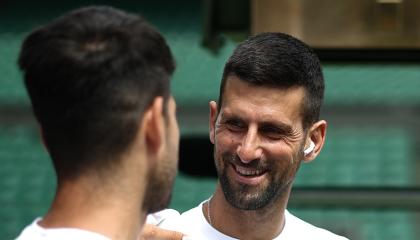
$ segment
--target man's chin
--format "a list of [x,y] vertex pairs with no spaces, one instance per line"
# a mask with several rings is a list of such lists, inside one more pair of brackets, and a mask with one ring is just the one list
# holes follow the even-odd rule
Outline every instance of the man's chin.
[[245,197],[243,196],[239,198],[227,198],[228,202],[234,207],[241,210],[257,210],[261,208],[265,206],[266,205],[263,206],[263,201],[261,201],[261,199],[253,197]]
[[275,195],[272,191],[272,189],[247,185],[230,183],[223,186],[222,182],[222,188],[225,197],[227,201],[233,207],[242,210],[257,210],[265,207],[271,203],[274,199]]

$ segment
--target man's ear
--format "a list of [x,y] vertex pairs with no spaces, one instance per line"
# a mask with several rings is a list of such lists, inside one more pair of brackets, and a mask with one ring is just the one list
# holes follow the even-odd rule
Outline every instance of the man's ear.
[[144,133],[144,137],[148,153],[151,153],[159,155],[163,151],[163,147],[165,143],[164,139],[165,137],[165,120],[163,114],[163,108],[164,102],[163,97],[156,97],[153,102],[150,106],[145,112],[143,116],[142,127],[141,131]]
[[325,141],[327,127],[327,123],[325,120],[321,120],[313,124],[309,131],[308,138],[305,144],[305,149],[309,147],[310,145],[310,141],[312,141],[315,145],[313,150],[309,153],[304,156],[304,162],[309,162],[315,159],[319,154],[320,153]]
[[217,103],[214,101],[210,101],[209,104],[209,134],[210,140],[214,145],[215,141],[215,126],[217,119],[218,114],[217,109]]

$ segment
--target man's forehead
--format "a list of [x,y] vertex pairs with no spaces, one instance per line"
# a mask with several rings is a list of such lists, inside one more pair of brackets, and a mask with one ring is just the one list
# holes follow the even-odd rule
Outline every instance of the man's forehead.
[[305,91],[304,87],[300,86],[295,86],[287,88],[278,87],[272,86],[258,85],[252,84],[242,80],[235,76],[230,76],[227,80],[225,88],[223,94],[223,104],[225,101],[241,101],[246,102],[249,104],[259,104],[260,107],[264,107],[265,105],[269,105],[271,107],[284,106],[288,105],[293,106],[295,105],[300,107],[304,100],[305,96]]
[[246,118],[246,117],[258,119],[260,121],[280,121],[284,123],[287,122],[297,121],[301,122],[302,118],[302,105],[305,94],[305,91],[303,87],[280,88],[268,86],[259,86],[245,82],[234,76],[228,78],[224,92],[221,109],[221,114],[229,116],[236,115],[236,117]]
[[270,84],[264,85],[243,80],[235,75],[230,75],[226,80],[223,95],[224,97],[235,93],[239,94],[252,92],[253,95],[258,94],[272,98],[276,98],[285,95],[290,96],[295,95],[295,100],[301,101],[305,96],[306,92],[304,86],[278,86]]

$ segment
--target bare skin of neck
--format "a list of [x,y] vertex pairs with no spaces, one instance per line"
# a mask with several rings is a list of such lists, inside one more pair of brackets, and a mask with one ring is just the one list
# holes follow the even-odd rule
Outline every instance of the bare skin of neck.
[[145,211],[141,209],[144,190],[144,185],[136,184],[130,179],[126,179],[114,184],[105,184],[91,176],[89,177],[81,177],[76,180],[63,182],[59,183],[57,192],[54,200],[52,206],[39,225],[45,228],[55,228],[60,227],[81,229],[101,234],[114,240],[127,239],[138,239],[146,217]]
[[[283,229],[285,222],[284,215],[291,188],[289,188],[285,194],[275,202],[262,209],[249,211],[237,209],[230,205],[226,200],[223,192],[219,184],[217,185],[216,191],[212,198],[210,210],[212,226],[221,232],[229,236],[239,239],[249,240],[272,239],[279,235]],[[204,216],[208,217],[207,207],[208,201],[203,207]]]

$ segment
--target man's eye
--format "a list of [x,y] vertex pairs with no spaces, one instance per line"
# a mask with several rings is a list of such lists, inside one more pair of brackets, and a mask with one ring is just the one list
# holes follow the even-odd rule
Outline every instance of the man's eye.
[[274,140],[281,139],[284,137],[284,133],[281,131],[277,129],[271,128],[264,128],[260,129],[260,131],[263,135],[271,139],[276,139]]
[[229,129],[233,131],[239,131],[245,128],[244,124],[239,121],[233,120],[229,120],[225,122],[225,124],[227,127]]

